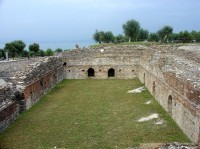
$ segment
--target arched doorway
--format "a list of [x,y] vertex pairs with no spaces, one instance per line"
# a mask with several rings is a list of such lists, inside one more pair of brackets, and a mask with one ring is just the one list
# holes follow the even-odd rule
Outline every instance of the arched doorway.
[[168,112],[171,116],[172,114],[172,97],[173,96],[169,95],[168,100]]
[[115,77],[115,70],[112,68],[111,67],[108,71],[108,77]]
[[93,68],[89,68],[88,71],[88,77],[94,77],[94,69]]

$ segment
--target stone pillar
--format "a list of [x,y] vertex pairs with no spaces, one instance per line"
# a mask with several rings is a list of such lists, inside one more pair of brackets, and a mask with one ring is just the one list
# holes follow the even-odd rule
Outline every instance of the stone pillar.
[[9,61],[8,52],[6,52],[6,61]]

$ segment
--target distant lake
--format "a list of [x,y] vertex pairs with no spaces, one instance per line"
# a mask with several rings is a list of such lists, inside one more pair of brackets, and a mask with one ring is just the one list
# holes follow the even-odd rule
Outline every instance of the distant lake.
[[[47,42],[34,42],[37,43],[40,45],[40,49],[45,50],[49,48],[52,48],[50,49],[54,50],[58,48],[60,48],[64,50],[68,49],[72,49],[75,48],[75,45],[78,44],[80,48],[87,47],[91,45],[95,44],[95,42],[91,40],[91,41],[89,40],[87,41],[80,41],[64,42],[66,41],[58,42],[54,41],[54,42],[49,41]],[[26,46],[25,50],[26,48],[28,51],[28,46],[31,44],[35,43],[33,42],[25,42],[27,46]],[[0,43],[0,48],[4,48],[5,44],[6,43]]]

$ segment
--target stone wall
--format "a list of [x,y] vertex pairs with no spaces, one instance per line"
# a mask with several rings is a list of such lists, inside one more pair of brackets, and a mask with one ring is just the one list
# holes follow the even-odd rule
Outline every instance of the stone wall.
[[[168,83],[162,81],[155,76],[149,71],[146,70],[141,67],[140,66],[139,74],[139,78],[145,85],[150,92],[156,99],[163,108],[168,112],[183,131],[193,142],[197,143],[199,140],[199,134],[200,132],[199,127],[200,113],[198,107],[197,109],[194,103],[189,101],[186,97],[182,95],[173,88],[167,84]],[[170,80],[171,82],[171,78],[167,78]],[[176,83],[176,82],[177,81],[173,82]]]
[[0,75],[1,73],[0,82],[0,132],[2,132],[5,128],[9,126],[9,124],[17,118],[19,111],[23,111],[27,110],[35,103],[39,100],[41,96],[47,93],[51,89],[58,83],[64,79],[64,71],[62,61],[59,57],[47,57],[43,58],[39,58],[19,61],[11,62],[6,62],[0,63]]
[[16,118],[19,110],[22,111],[29,109],[33,104],[37,102],[42,95],[45,94],[59,82],[65,78],[68,79],[106,79],[110,78],[125,79],[131,79],[138,77],[145,85],[150,92],[160,104],[172,117],[184,132],[192,141],[196,143],[200,141],[200,69],[199,59],[200,55],[200,46],[194,45],[185,46],[159,45],[143,46],[136,45],[132,46],[113,46],[90,49],[76,49],[69,51],[62,52],[61,58],[57,57],[53,57],[34,59],[5,63],[0,63],[0,79],[4,79],[8,85],[2,85],[0,92],[0,108],[1,115],[0,120],[0,131],[7,127],[10,122]]
[[18,61],[17,60],[13,61],[14,60],[10,61],[1,61],[0,64],[0,78],[4,78],[6,80],[13,76],[17,71],[23,71],[27,66],[28,65],[35,62],[39,60],[41,58],[36,58],[32,59],[25,59]]
[[14,76],[17,90],[19,90],[21,94],[21,98],[20,102],[21,110],[25,110],[29,109],[32,105],[38,101],[40,96],[41,96],[47,92],[51,89],[58,83],[64,79],[64,73],[62,61],[60,58],[54,57],[48,57],[50,58],[45,58],[32,64],[27,67],[22,71],[17,72]]
[[[136,77],[137,75],[137,69],[139,64],[140,56],[142,52],[147,47],[137,46],[118,46],[114,47],[104,47],[93,49],[77,49],[65,52],[62,56],[63,58],[63,62],[65,62],[66,63],[65,70],[66,79],[84,79],[88,78],[103,79],[111,78],[122,79],[131,79]],[[94,71],[94,76],[92,77],[88,76],[88,71],[91,67]],[[114,69],[114,77],[109,77],[108,73],[110,69]]]
[[14,97],[14,93],[13,90],[9,87],[7,85],[3,87],[0,84],[0,132],[1,132],[7,128],[10,124],[11,123],[16,119],[19,113],[19,106],[16,101],[13,100],[15,96]]
[[[165,47],[156,47],[156,49],[151,49],[147,52],[143,53],[140,60],[140,65],[139,69],[138,74],[139,79],[143,82],[150,92],[157,100],[164,109],[168,112],[183,131],[193,142],[198,143],[200,139],[200,131],[199,127],[200,121],[200,113],[199,106],[200,96],[199,92],[200,90],[198,77],[199,79],[198,63],[194,63],[193,58],[189,59],[183,59],[183,55],[176,51],[181,49],[167,46]],[[172,51],[170,51],[170,47]]]
[[[197,143],[200,139],[200,131],[199,127],[200,123],[199,111],[200,93],[200,67],[199,63],[200,51],[200,46],[189,46],[153,45],[149,47],[143,46],[136,46],[102,47],[94,49],[77,49],[63,53],[63,62],[65,62],[65,74],[67,79],[85,79],[89,78],[100,79],[114,78],[125,79],[131,79],[137,77],[142,81],[150,92],[157,100],[160,104],[172,117],[188,137],[193,141]],[[109,77],[108,72],[112,67],[115,73],[115,77]],[[92,77],[89,73],[91,69],[94,73]]]
[[[86,78],[95,79],[105,79],[109,78],[122,79],[132,79],[137,77],[137,70],[138,66],[136,65],[77,65],[70,65],[65,68],[65,71],[66,79],[88,79]],[[108,75],[108,71],[111,69],[115,70],[114,71],[114,75],[115,76],[111,77]],[[88,76],[89,73],[88,72],[91,67],[94,71],[94,76]]]

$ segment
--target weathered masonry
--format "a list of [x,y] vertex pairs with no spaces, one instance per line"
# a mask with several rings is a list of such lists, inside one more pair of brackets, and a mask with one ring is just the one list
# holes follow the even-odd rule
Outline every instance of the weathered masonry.
[[190,45],[192,46],[159,46],[155,45],[150,47],[144,46],[119,46],[105,47],[94,49],[77,49],[63,53],[63,62],[65,62],[65,77],[68,79],[84,79],[88,78],[99,79],[115,78],[122,79],[129,79],[137,77],[141,80],[151,93],[165,110],[170,114],[184,132],[193,142],[198,143],[200,140],[200,46]]
[[16,119],[20,111],[24,111],[28,109],[35,103],[39,100],[39,97],[44,94],[56,85],[56,84],[64,79],[62,62],[60,58],[52,57],[47,58],[42,58],[23,60],[19,61],[3,62],[0,63],[0,133],[12,122]]
[[13,62],[5,62],[0,63],[0,131],[3,131],[18,115],[19,111],[23,111],[29,109],[33,104],[39,100],[39,97],[47,92],[59,82],[66,78],[67,79],[128,79],[139,78],[161,105],[172,117],[188,137],[195,143],[199,143],[200,139],[200,46],[195,45],[179,46],[161,46],[156,45],[146,46],[139,46],[113,46],[90,49],[76,49],[64,52],[60,57],[55,57],[32,59]]
[[129,46],[126,47],[109,47],[97,49],[78,49],[70,51],[64,52],[62,58],[66,65],[65,66],[65,74],[67,79],[84,79],[88,78],[101,79],[111,78],[124,79],[131,79],[137,77],[138,65],[139,67],[140,56],[144,48],[140,47],[134,48],[134,50]]

